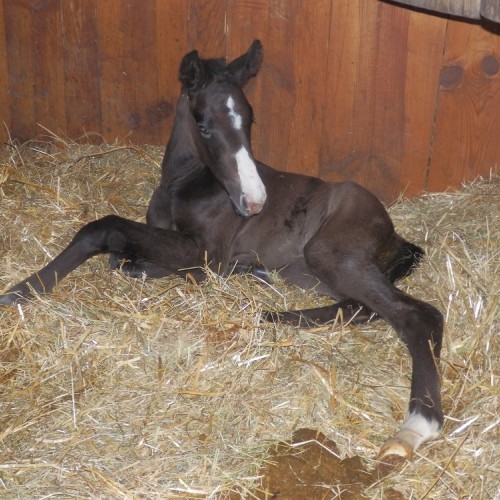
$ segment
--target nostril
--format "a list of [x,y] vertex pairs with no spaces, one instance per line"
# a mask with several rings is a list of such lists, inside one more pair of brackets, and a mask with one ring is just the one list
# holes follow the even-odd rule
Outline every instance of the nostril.
[[238,213],[243,216],[248,217],[260,213],[265,203],[265,199],[261,201],[249,201],[248,197],[241,193],[240,197],[239,202],[236,206]]
[[264,205],[263,203],[249,203],[247,204],[248,210],[248,214],[249,216],[258,214],[259,213],[260,213]]
[[246,200],[246,198],[244,194],[241,194],[240,197],[239,203],[239,207],[242,212],[246,214],[246,213],[248,210],[248,204]]

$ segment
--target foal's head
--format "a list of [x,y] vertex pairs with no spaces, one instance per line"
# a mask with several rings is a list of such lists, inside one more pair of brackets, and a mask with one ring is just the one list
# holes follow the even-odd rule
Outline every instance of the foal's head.
[[266,200],[266,189],[257,171],[250,144],[250,130],[253,118],[252,109],[241,88],[259,69],[262,58],[262,48],[259,41],[254,41],[249,50],[243,55],[226,65],[222,60],[201,60],[196,51],[191,52],[183,58],[180,69],[180,80],[183,85],[183,93],[187,97],[193,121],[193,128],[198,151],[201,159],[208,166],[227,192],[237,212],[244,216],[256,215],[261,211]]

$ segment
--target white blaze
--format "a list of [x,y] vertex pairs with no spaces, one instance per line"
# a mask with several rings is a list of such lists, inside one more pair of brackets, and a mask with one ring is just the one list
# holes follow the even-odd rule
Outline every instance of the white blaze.
[[242,116],[235,112],[235,107],[234,109],[235,104],[234,100],[231,95],[227,100],[227,106],[229,109],[229,116],[231,117],[233,125],[236,130],[240,130],[242,126]]
[[257,171],[256,166],[245,147],[242,146],[235,156],[237,164],[242,193],[250,203],[264,204],[267,196],[265,187]]

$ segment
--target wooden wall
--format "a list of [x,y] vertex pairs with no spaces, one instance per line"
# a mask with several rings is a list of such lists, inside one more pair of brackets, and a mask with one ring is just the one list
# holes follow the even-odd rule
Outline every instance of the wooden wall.
[[40,124],[56,133],[76,139],[86,131],[101,134],[108,141],[125,138],[136,143],[164,144],[171,128],[175,102],[179,92],[177,70],[182,54],[197,47],[202,55],[235,57],[247,49],[254,37],[264,42],[265,62],[259,76],[247,85],[247,94],[254,107],[256,122],[252,133],[255,157],[280,169],[317,175],[330,180],[352,179],[366,185],[389,203],[404,191],[408,196],[426,190],[438,191],[498,168],[500,153],[500,29],[432,15],[374,0],[0,0],[0,123],[0,140],[7,142],[10,138],[25,141],[46,133]]

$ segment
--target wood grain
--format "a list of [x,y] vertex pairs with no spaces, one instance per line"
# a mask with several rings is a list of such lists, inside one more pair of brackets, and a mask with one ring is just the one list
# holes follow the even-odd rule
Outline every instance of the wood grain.
[[[365,94],[360,87],[364,83],[359,75],[362,62],[362,23],[367,11],[362,11],[362,0],[354,0],[350,2],[343,1],[338,3],[336,8],[332,9],[324,103],[323,133],[320,153],[321,175],[332,180],[341,180],[343,175],[338,172],[345,166],[351,163],[356,153],[356,149],[354,131],[357,126],[357,117],[354,110],[357,99],[366,100]],[[372,28],[365,25],[363,37],[363,47],[367,50],[374,45],[375,40]],[[376,16],[376,10],[371,9],[368,15]],[[366,135],[361,140],[362,145],[366,140]]]
[[[44,0],[46,1],[33,3],[31,12],[32,32],[33,78],[35,105],[35,118],[36,124],[40,124],[50,129],[51,133],[58,135],[67,135],[65,101],[65,83],[63,49],[62,16],[59,0]],[[43,136],[47,134],[44,129],[36,131]]]
[[[172,125],[179,88],[178,71],[181,58],[189,50],[198,49],[202,57],[237,57],[245,51],[257,37],[264,44],[264,62],[258,77],[249,81],[245,89],[256,116],[252,139],[255,157],[279,169],[317,175],[330,180],[354,180],[366,186],[388,203],[402,192],[408,195],[459,185],[463,181],[499,168],[500,142],[495,138],[500,127],[500,27],[490,24],[471,24],[401,7],[389,2],[357,0],[168,0],[0,0],[0,121],[7,123],[11,136],[23,142],[45,133],[36,123],[77,140],[85,131],[100,134],[108,141],[125,139],[138,143],[165,144]],[[2,130],[0,140],[7,140],[10,134]]]
[[101,109],[104,136],[113,140],[126,137],[136,142],[149,142],[151,135],[147,133],[148,124],[145,120],[144,110],[157,100],[159,92],[156,70],[156,23],[154,2],[144,2],[140,0],[128,0],[124,3],[113,0],[101,0],[97,3],[101,74],[100,85]]
[[426,188],[426,184],[433,139],[433,129],[436,109],[437,95],[437,84],[442,64],[442,57],[448,21],[442,17],[432,16],[417,12],[411,12],[409,21],[408,34],[404,104],[403,156],[397,172],[398,176],[398,183],[392,190],[394,197],[403,192],[406,196],[419,194]]
[[188,3],[183,0],[170,0],[166,2],[162,0],[156,0],[156,62],[158,85],[158,99],[154,113],[158,116],[155,133],[148,141],[154,144],[166,144],[168,135],[172,128],[176,104],[180,91],[180,84],[178,80],[178,71],[181,59],[188,50]]
[[130,140],[139,143],[147,143],[152,140],[157,141],[162,140],[157,135],[157,125],[163,120],[165,108],[160,98],[160,90],[158,84],[158,74],[156,52],[157,47],[156,38],[156,14],[154,1],[145,2],[141,0],[135,0],[130,4],[129,19],[130,32],[125,35],[129,38],[130,46],[129,50],[130,64],[129,68],[134,108],[129,118],[129,123],[133,123],[136,128]]
[[[326,89],[333,89],[333,96],[325,100],[325,119],[321,158],[322,167],[321,176],[331,180],[353,180],[365,186],[387,201],[398,181],[397,173],[403,154],[404,88],[409,20],[409,12],[404,9],[361,0],[357,2],[346,2],[342,17],[333,12],[330,46],[339,48],[351,45],[345,55],[342,49],[332,50]],[[351,69],[344,72],[345,65],[351,65]],[[394,39],[398,39],[398,44],[394,44]]]
[[[66,113],[66,132],[72,138],[76,139],[83,136],[82,140],[100,142],[100,137],[92,134],[102,134],[100,86],[100,67],[97,23],[97,0],[87,0],[84,4],[78,0],[66,0],[61,2],[62,24],[62,31],[64,42],[64,49],[63,53]],[[85,135],[87,131],[91,135]]]
[[294,85],[291,68],[293,64],[290,57],[290,44],[286,43],[288,19],[294,15],[297,1],[287,2],[285,15],[283,2],[250,1],[244,0],[237,0],[228,4],[227,19],[227,51],[233,58],[247,50],[254,39],[260,39],[264,47],[264,62],[257,78],[247,84],[247,95],[253,106],[256,119],[253,129],[253,150],[256,157],[261,161],[285,171],[288,161],[287,154],[289,126],[292,114]]
[[[12,127],[12,121],[10,105],[9,88],[8,56],[6,50],[0,50],[0,143],[5,143],[9,141],[9,131]],[[0,47],[6,47],[6,41],[5,24],[3,21],[5,18],[3,2],[0,2]]]
[[226,9],[226,0],[189,0],[188,4],[187,21],[187,49],[188,51],[197,49],[202,57],[224,57],[226,53],[225,39],[226,21],[225,17]]
[[36,125],[34,82],[35,78],[33,63],[32,42],[32,18],[31,9],[34,2],[26,0],[3,0],[4,20],[6,51],[8,59],[8,84],[10,99],[10,106],[12,117],[10,135],[21,142],[34,138],[38,132]]
[[297,9],[292,26],[293,51],[291,55],[294,86],[294,96],[292,114],[290,123],[286,170],[316,176],[320,175],[320,152],[323,129],[324,105],[329,90],[326,79],[330,28],[331,2],[324,0],[317,0],[311,4],[302,2],[297,5]]
[[428,189],[432,191],[440,191],[453,186],[459,186],[464,179],[473,179],[480,175],[488,177],[491,171],[498,171],[500,154],[500,141],[498,140],[500,128],[500,39],[497,32],[493,34],[479,25],[460,23],[450,23],[447,35],[443,66],[441,71],[434,143],[429,171]]
[[436,96],[435,87],[439,72],[446,20],[382,3],[369,3],[360,1],[342,2],[332,14],[332,21],[326,90],[324,129],[321,147],[321,177],[333,180],[354,180],[370,189],[386,202],[392,202],[402,191],[409,195],[421,192],[425,184]]

